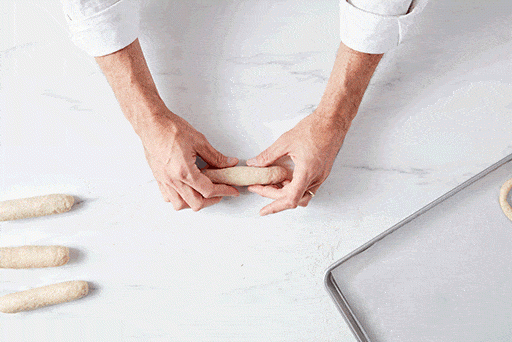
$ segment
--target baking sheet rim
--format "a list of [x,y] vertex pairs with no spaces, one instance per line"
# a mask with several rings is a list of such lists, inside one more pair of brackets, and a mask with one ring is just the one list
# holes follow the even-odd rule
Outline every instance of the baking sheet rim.
[[464,182],[423,207],[378,235],[328,267],[324,275],[324,285],[331,298],[335,303],[338,309],[349,326],[352,332],[359,342],[370,342],[363,328],[359,323],[356,316],[352,314],[350,306],[344,297],[342,292],[335,283],[332,278],[331,272],[349,259],[363,252],[393,232],[421,215],[452,196],[479,180],[508,162],[512,161],[512,153],[499,161],[493,164]]

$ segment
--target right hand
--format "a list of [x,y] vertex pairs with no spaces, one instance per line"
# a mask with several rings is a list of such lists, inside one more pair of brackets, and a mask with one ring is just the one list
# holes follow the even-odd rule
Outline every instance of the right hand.
[[196,164],[196,156],[200,157],[211,167],[219,168],[232,167],[238,163],[238,159],[226,157],[211,146],[203,134],[194,129],[189,123],[166,108],[164,108],[151,118],[150,122],[140,136],[144,147],[146,158],[165,201],[171,202],[175,210],[190,208],[195,211],[220,202],[223,196],[239,196],[237,188],[221,184],[213,184],[199,169]]

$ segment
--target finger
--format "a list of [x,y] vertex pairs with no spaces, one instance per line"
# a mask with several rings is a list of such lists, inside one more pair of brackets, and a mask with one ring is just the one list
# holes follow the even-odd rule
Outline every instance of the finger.
[[157,183],[162,196],[165,202],[170,202],[171,200],[171,196],[169,195],[167,187],[161,182],[157,180]]
[[299,164],[295,168],[293,174],[292,180],[286,187],[289,192],[289,197],[297,202],[302,198],[306,190],[311,186],[311,182],[309,179],[307,171],[305,167]]
[[203,201],[203,205],[201,209],[203,209],[209,207],[218,203],[221,202],[222,198],[223,197],[215,197],[213,198],[204,199]]
[[[304,195],[301,199],[298,204],[299,206],[306,207],[314,196],[314,195],[320,186],[321,185],[317,185],[307,190],[306,191]],[[312,192],[313,194],[312,196],[308,191],[308,190]]]
[[247,166],[252,166],[265,167],[270,165],[280,158],[288,153],[288,145],[283,143],[283,139],[279,139],[269,147],[262,152],[257,156],[246,161]]
[[158,185],[163,197],[166,202],[171,202],[171,203],[176,211],[178,211],[189,207],[186,203],[177,192],[177,191],[170,186],[158,181],[157,180]]
[[247,190],[254,193],[267,198],[277,199],[282,196],[281,192],[279,190],[283,189],[286,186],[292,182],[289,180],[284,180],[281,184],[265,185],[251,185],[247,187]]
[[279,191],[283,188],[280,188],[275,185],[266,185],[268,186],[260,185],[250,185],[252,186],[248,186],[247,190],[251,192],[255,193],[263,197],[274,199],[277,199],[282,196],[281,192]]
[[198,168],[191,172],[191,181],[184,180],[185,183],[199,193],[205,198],[209,198],[229,196],[239,196],[239,191],[235,188],[231,186],[223,184],[216,184],[212,183],[210,179],[203,174]]
[[222,200],[222,197],[205,198],[199,193],[189,186],[182,182],[178,181],[174,182],[174,186],[179,194],[187,204],[193,211],[198,211],[206,207],[210,206],[219,202]]
[[169,191],[170,201],[176,211],[179,211],[184,209],[189,208],[189,206],[183,199],[176,190],[175,190],[171,188]]
[[201,158],[208,164],[217,168],[222,168],[231,167],[237,165],[239,161],[237,158],[232,157],[228,157],[224,155],[218,151],[205,139],[201,142],[197,144],[196,151]]
[[284,180],[282,183],[282,185],[283,187],[291,183],[291,180],[287,179],[288,180]]
[[283,196],[281,195],[277,200],[266,206],[260,210],[260,215],[264,216],[270,214],[276,213],[284,210],[296,208],[299,204],[300,201],[309,185],[309,181],[307,179],[307,174],[303,168],[299,164],[295,169],[293,178],[291,182],[284,187],[278,191],[285,195]]
[[279,199],[264,207],[260,210],[260,214],[261,216],[265,216],[270,214],[274,214],[285,210],[297,208],[295,207],[297,206],[291,205],[287,202],[281,199]]

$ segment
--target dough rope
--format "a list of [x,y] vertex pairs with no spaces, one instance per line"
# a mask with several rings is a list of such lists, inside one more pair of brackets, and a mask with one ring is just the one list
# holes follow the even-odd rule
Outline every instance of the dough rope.
[[22,311],[33,310],[42,307],[67,302],[81,298],[87,295],[89,290],[88,283],[84,281],[69,281],[67,282],[59,283],[10,294],[0,297],[0,312],[7,313],[16,313]]
[[220,169],[205,169],[201,171],[214,183],[224,184],[238,186],[246,186],[258,184],[263,185],[280,183],[286,179],[287,175],[287,170],[282,166],[260,167],[238,166],[236,167],[232,167]]
[[499,200],[502,210],[507,217],[511,220],[512,220],[512,208],[508,202],[507,199],[508,194],[512,188],[512,179],[507,180],[502,186],[500,190]]
[[0,248],[0,268],[11,268],[16,269],[31,268],[54,267],[65,265],[69,260],[69,248],[61,246],[21,246],[19,247],[4,247]]
[[52,194],[48,195],[40,196],[4,201],[0,202],[0,221],[4,221],[20,219],[54,214],[66,212],[70,210],[74,203],[74,197],[69,195],[61,194]]

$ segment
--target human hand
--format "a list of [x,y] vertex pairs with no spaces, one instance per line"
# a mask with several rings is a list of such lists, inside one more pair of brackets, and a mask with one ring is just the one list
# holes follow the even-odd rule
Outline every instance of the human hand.
[[226,157],[211,146],[203,134],[194,129],[189,123],[166,108],[159,110],[157,115],[152,115],[150,123],[146,127],[141,135],[146,158],[165,201],[171,202],[175,210],[179,210],[190,207],[194,212],[220,202],[223,196],[239,196],[238,190],[228,185],[214,184],[205,176],[201,172],[196,164],[196,156],[200,157],[211,167],[222,168],[234,166],[238,163],[238,159]]
[[289,156],[295,165],[292,180],[283,182],[282,187],[271,185],[266,186],[260,185],[249,186],[248,190],[264,197],[274,199],[274,201],[260,210],[262,216],[301,206],[307,206],[314,194],[329,175],[335,159],[350,125],[338,120],[329,118],[318,108],[316,111],[303,119],[293,128],[282,135],[268,148],[262,152],[256,157],[247,161],[247,165],[263,167],[270,165],[283,156]]

